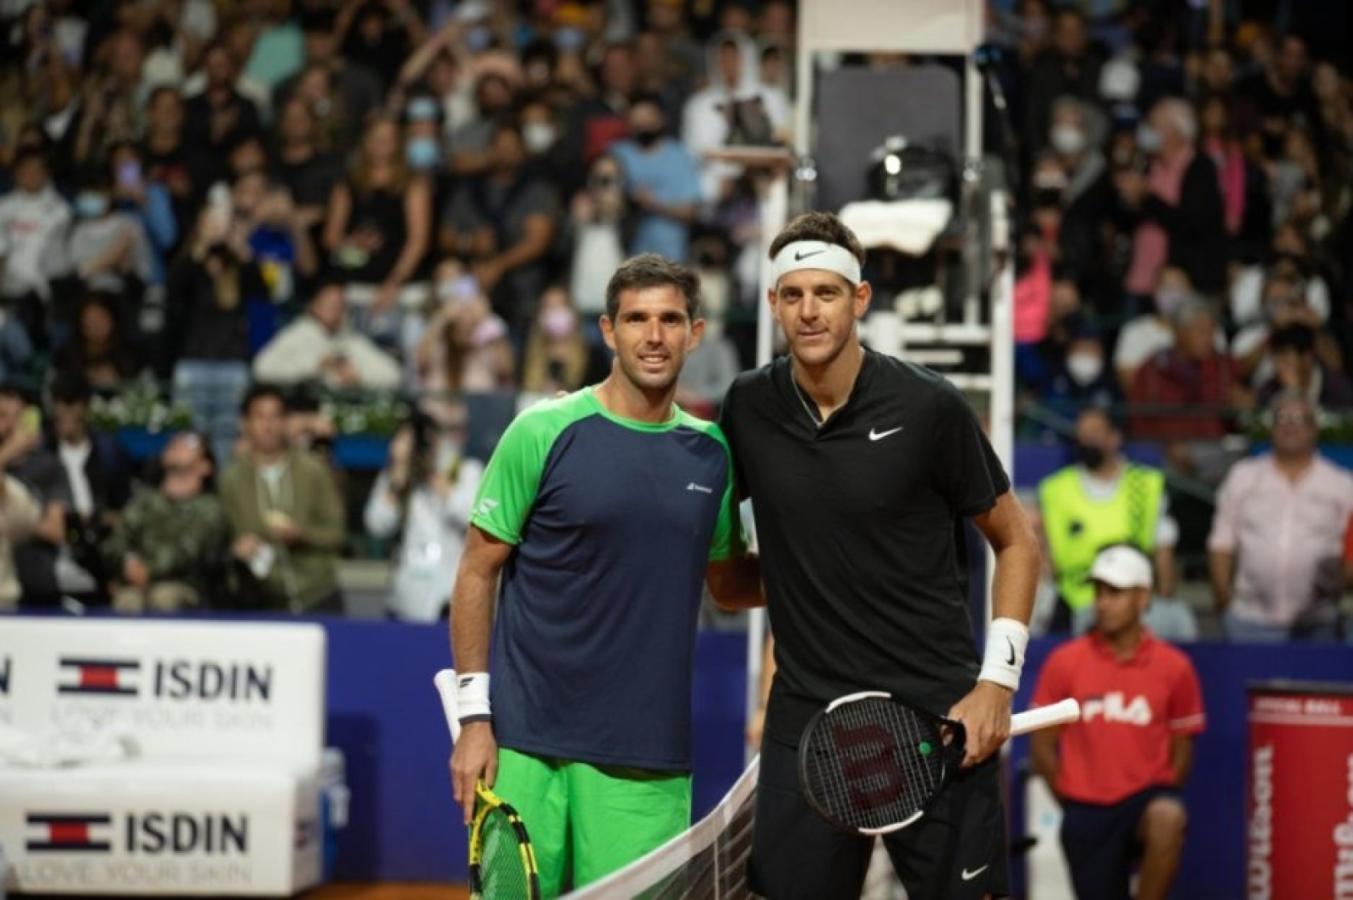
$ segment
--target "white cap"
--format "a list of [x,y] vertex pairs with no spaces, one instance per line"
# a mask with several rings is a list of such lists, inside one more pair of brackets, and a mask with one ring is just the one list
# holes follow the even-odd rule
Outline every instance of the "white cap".
[[1108,547],[1100,551],[1093,564],[1087,580],[1094,582],[1102,582],[1118,589],[1141,588],[1151,589],[1152,583],[1152,566],[1146,555],[1134,547],[1120,544]]

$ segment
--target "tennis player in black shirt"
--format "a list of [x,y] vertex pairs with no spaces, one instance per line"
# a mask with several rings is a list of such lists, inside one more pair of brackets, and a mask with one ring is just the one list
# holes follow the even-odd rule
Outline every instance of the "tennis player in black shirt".
[[[739,490],[753,502],[777,668],[766,713],[751,872],[752,887],[769,898],[858,898],[873,840],[836,830],[807,806],[797,783],[797,743],[811,715],[838,696],[863,690],[885,690],[919,707],[963,722],[968,736],[964,768],[919,822],[885,838],[890,857],[912,900],[996,896],[1007,894],[1007,853],[996,751],[1008,734],[1011,697],[1018,684],[1039,563],[1037,541],[999,462],[968,405],[942,375],[862,347],[856,324],[870,306],[871,290],[860,274],[865,253],[855,235],[831,214],[810,213],[793,220],[770,246],[776,280],[768,300],[788,343],[789,355],[738,378],[726,396],[721,425],[730,443]],[[994,616],[987,632],[985,659],[978,660],[968,608],[963,519],[971,519],[995,550]],[[733,589],[710,578],[716,599]]]

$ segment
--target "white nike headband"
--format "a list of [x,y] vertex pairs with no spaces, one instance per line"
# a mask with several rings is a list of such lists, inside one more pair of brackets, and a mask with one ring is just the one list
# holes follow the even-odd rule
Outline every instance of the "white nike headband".
[[808,269],[831,271],[841,276],[853,285],[861,283],[861,268],[859,260],[846,248],[836,244],[814,240],[795,241],[782,248],[772,262],[774,283],[778,283],[781,277],[791,272]]

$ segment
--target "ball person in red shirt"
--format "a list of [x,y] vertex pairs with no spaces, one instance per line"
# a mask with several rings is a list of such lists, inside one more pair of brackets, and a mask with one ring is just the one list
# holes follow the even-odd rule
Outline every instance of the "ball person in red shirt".
[[1150,560],[1133,545],[1113,545],[1100,551],[1088,576],[1095,586],[1096,627],[1086,635],[1056,648],[1043,667],[1033,696],[1033,705],[1047,705],[1072,696],[1082,704],[1082,720],[1074,724],[1033,733],[1031,751],[1034,768],[1053,788],[1064,809],[1061,838],[1077,895],[1084,900],[1128,900],[1133,863],[1140,860],[1137,900],[1166,898],[1177,869],[1185,835],[1186,812],[1178,791],[1190,769],[1194,737],[1204,729],[1205,718],[1198,678],[1190,661],[1181,651],[1153,636],[1141,623],[1151,595],[1152,575]]

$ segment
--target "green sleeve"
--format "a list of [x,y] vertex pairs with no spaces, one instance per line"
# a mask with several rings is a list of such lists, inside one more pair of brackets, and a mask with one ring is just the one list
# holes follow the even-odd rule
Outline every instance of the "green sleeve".
[[733,461],[727,440],[719,426],[711,423],[702,423],[705,432],[720,443],[727,458],[727,471],[724,488],[707,558],[713,562],[723,561],[742,555],[743,547]]
[[741,544],[738,523],[737,501],[730,473],[721,502],[710,546],[709,560],[715,562],[727,560],[741,554],[737,551]]
[[545,464],[552,444],[564,425],[576,418],[560,408],[561,403],[548,401],[524,411],[506,429],[489,461],[479,486],[470,520],[472,525],[505,542],[516,545],[521,543],[524,526],[535,502]]

